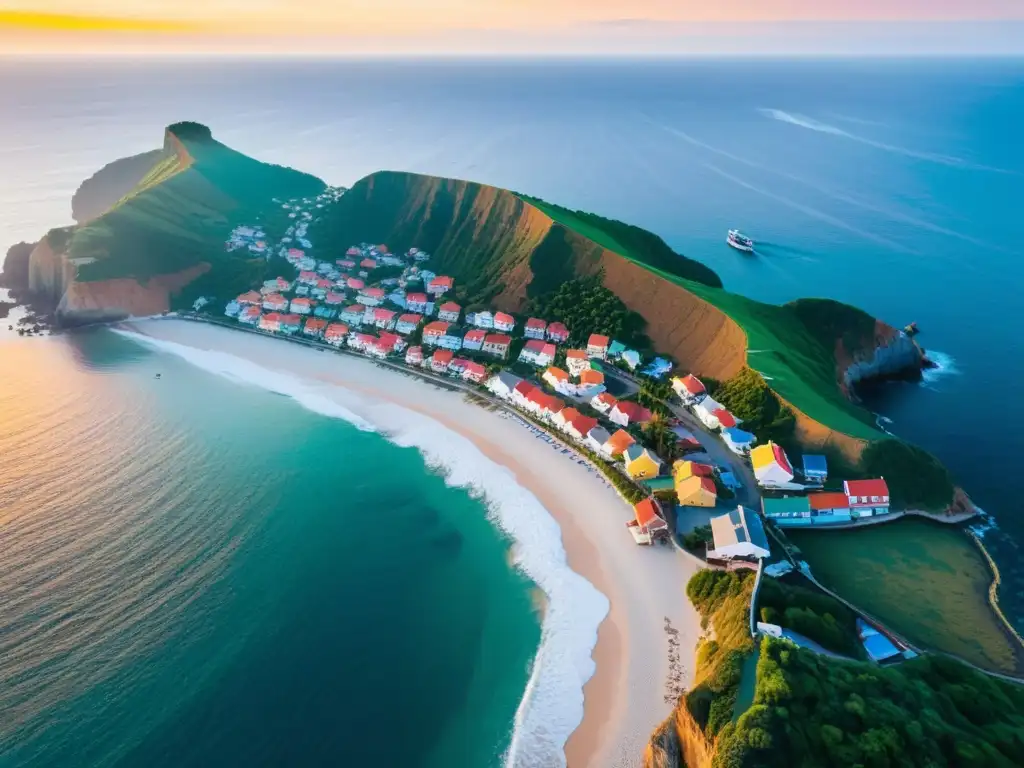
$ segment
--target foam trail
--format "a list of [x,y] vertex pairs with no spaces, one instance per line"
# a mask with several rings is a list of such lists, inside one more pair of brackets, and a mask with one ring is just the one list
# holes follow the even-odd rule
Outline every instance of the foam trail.
[[704,167],[745,188],[786,205],[805,214],[894,250],[910,254],[915,254],[911,250],[895,242],[859,229],[842,220],[836,218],[819,210],[796,202],[788,198],[760,188],[732,175],[709,163],[705,163]]
[[922,378],[925,383],[930,384],[934,383],[940,379],[946,377],[960,374],[962,372],[958,368],[955,360],[952,356],[942,352],[934,350],[927,350],[926,357],[936,366],[922,371]]
[[971,170],[980,170],[1005,174],[1015,173],[1006,169],[976,164],[957,157],[918,151],[870,139],[818,121],[803,115],[793,114],[777,109],[760,109],[761,113],[773,119],[807,129],[826,134],[848,139],[877,149],[943,165]]
[[922,219],[869,203],[854,197],[829,189],[795,174],[778,170],[706,143],[680,130],[653,120],[641,113],[641,116],[653,125],[693,145],[747,166],[770,173],[806,186],[838,201],[876,213],[896,221],[914,226],[942,235],[959,239],[977,246],[1009,253],[1009,249],[969,236]]
[[515,541],[515,563],[547,596],[541,639],[522,701],[516,713],[512,740],[504,761],[509,768],[541,766],[565,766],[564,745],[583,718],[583,686],[595,672],[592,652],[597,640],[597,629],[609,612],[609,600],[591,584],[569,568],[559,526],[539,500],[517,483],[512,471],[491,461],[468,439],[424,415],[390,403],[368,402],[344,388],[276,372],[230,354],[200,349],[117,328],[119,334],[147,346],[174,355],[199,368],[233,381],[288,396],[309,410],[346,421],[365,431],[376,431],[395,445],[418,448],[428,465],[439,469],[448,485],[466,488],[486,501],[492,521]]

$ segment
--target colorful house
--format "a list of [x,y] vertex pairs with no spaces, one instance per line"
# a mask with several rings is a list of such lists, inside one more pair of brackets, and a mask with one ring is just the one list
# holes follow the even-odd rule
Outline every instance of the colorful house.
[[565,404],[559,399],[542,391],[541,389],[534,387],[525,398],[526,401],[525,408],[539,417],[545,419],[553,419],[565,408]]
[[350,277],[345,280],[346,286],[350,289],[360,291],[365,288],[365,282],[361,279],[354,277]]
[[523,382],[520,378],[506,371],[501,371],[490,379],[487,384],[487,389],[500,398],[507,400],[513,399],[513,395],[516,387]]
[[613,396],[607,392],[603,392],[594,396],[591,401],[591,406],[600,413],[605,414],[609,413],[612,408],[617,404],[618,400]]
[[717,413],[725,409],[721,405],[708,395],[693,406],[693,412],[708,429],[718,429],[721,425]]
[[587,448],[595,453],[601,453],[604,445],[610,440],[611,436],[609,432],[603,427],[599,425],[591,429],[587,435],[584,443]]
[[328,291],[325,296],[324,300],[327,305],[338,306],[344,303],[346,298],[345,294],[343,293],[332,291]]
[[792,467],[783,449],[770,440],[768,443],[756,447],[751,450],[750,456],[755,476],[759,485],[763,487],[784,487],[792,482],[794,475]]
[[316,285],[319,277],[315,271],[301,271],[297,279],[299,283],[310,285]]
[[590,398],[604,391],[605,387],[604,383],[605,379],[603,372],[591,369],[583,371],[580,375],[577,387],[577,396]]
[[238,322],[249,325],[254,325],[258,323],[261,317],[261,312],[259,306],[244,306],[240,311],[238,317]]
[[[597,419],[586,416],[577,411],[568,418],[564,419],[564,425],[561,429],[569,436],[579,441],[583,441],[591,431],[597,427],[598,423]],[[567,410],[575,411],[575,409],[565,409],[557,415],[560,416]]]
[[486,369],[482,364],[475,362],[468,361],[462,376],[465,381],[477,384],[482,383],[486,377]]
[[739,560],[754,563],[770,556],[769,543],[759,516],[754,512],[740,506],[727,514],[712,518],[711,524],[714,547],[707,550],[707,559],[728,562]]
[[821,455],[809,455],[805,454],[802,458],[802,474],[804,481],[810,484],[824,485],[827,480],[828,474],[827,461],[825,456]]
[[324,334],[325,341],[330,344],[336,346],[341,346],[345,339],[349,331],[348,326],[343,323],[330,323],[326,328]]
[[487,333],[482,329],[474,329],[467,332],[463,339],[463,348],[467,350],[472,350],[477,351],[481,350]]
[[611,435],[610,439],[602,446],[602,453],[609,458],[614,458],[617,456],[624,455],[626,450],[635,443],[635,439],[624,430],[620,429]]
[[674,483],[679,506],[714,507],[717,503],[717,492],[715,484],[711,477],[701,477],[695,475]]
[[366,258],[361,260],[359,265],[361,269],[368,270],[372,270],[376,269],[377,265],[377,261],[371,258]]
[[280,316],[280,325],[279,330],[283,333],[290,334],[298,332],[302,326],[302,318],[297,314],[284,314]]
[[643,500],[634,506],[634,519],[628,522],[627,526],[637,544],[650,545],[656,538],[669,536],[668,525],[661,515],[659,506],[654,499],[648,498]]
[[428,300],[427,295],[423,293],[409,293],[406,297],[406,307],[409,311],[422,314],[426,311]]
[[427,285],[427,292],[432,295],[439,296],[451,290],[453,286],[453,278],[446,276],[436,276],[429,281]]
[[609,337],[598,334],[591,334],[588,340],[587,347],[587,355],[592,358],[605,359],[607,356],[609,344]]
[[415,313],[409,313],[399,316],[396,327],[397,332],[401,334],[406,335],[413,333],[422,320],[422,315]]
[[461,376],[465,371],[470,361],[464,358],[454,358],[448,366],[448,373],[454,375]]
[[244,306],[251,305],[260,305],[263,300],[261,294],[253,290],[251,290],[238,296],[236,300],[239,304]]
[[566,394],[570,394],[569,389],[575,387],[572,387],[568,373],[561,369],[556,367],[549,367],[542,376],[542,380],[546,382],[557,391]]
[[412,346],[407,350],[405,360],[408,365],[419,366],[423,364],[423,349],[419,346]]
[[738,455],[744,455],[748,454],[757,438],[751,433],[742,430],[736,427],[730,427],[721,429],[722,437],[728,448],[734,453]]
[[422,337],[423,344],[429,346],[437,346],[442,338],[448,333],[450,324],[443,321],[434,321],[427,324],[423,330]]
[[519,379],[513,388],[511,399],[514,404],[525,409],[529,407],[529,398],[537,389],[534,385],[526,381]]
[[739,421],[732,413],[723,407],[715,410],[712,414],[717,421],[720,428],[724,429],[736,427]]
[[260,317],[259,322],[259,328],[262,330],[272,332],[276,332],[280,330],[280,321],[281,315],[275,312],[271,312]]
[[298,297],[291,300],[290,305],[291,312],[300,315],[308,315],[312,313],[313,303],[310,299]]
[[320,338],[323,336],[327,326],[327,321],[315,318],[310,318],[306,320],[303,329],[303,334],[315,338]]
[[272,312],[279,312],[286,311],[289,306],[289,302],[287,298],[276,293],[272,293],[265,296],[262,303],[263,309]]
[[469,313],[467,316],[467,322],[479,328],[488,329],[494,329],[494,315],[488,311],[479,311],[481,312]]
[[394,329],[396,321],[396,312],[380,307],[372,308],[372,322],[375,327],[385,330],[390,330]]
[[570,335],[569,329],[563,324],[559,322],[553,322],[547,326],[547,336],[549,340],[557,344],[566,342]]
[[515,320],[513,316],[503,312],[497,312],[494,316],[494,329],[506,333],[510,333],[514,330],[515,324]]
[[[780,526],[807,525],[812,524],[812,512],[811,497],[805,496],[787,496],[780,498],[762,497],[762,512],[765,518],[774,521]],[[846,499],[845,495],[839,494],[845,503]]]
[[360,304],[356,304],[348,307],[343,310],[340,315],[340,319],[344,322],[354,326],[360,326],[364,321],[366,313],[366,307]]
[[865,480],[850,480],[844,481],[844,491],[849,498],[850,507],[856,516],[869,516],[889,513],[890,502],[889,491],[886,481],[882,478]]
[[382,303],[385,297],[385,291],[381,288],[364,288],[357,297],[358,302],[367,306],[377,306]]
[[444,335],[438,340],[437,345],[443,348],[459,351],[462,347],[462,330],[455,326],[450,326]]
[[438,318],[441,320],[453,323],[457,323],[461,313],[461,306],[454,302],[446,302],[438,307]]
[[681,460],[674,462],[672,470],[675,481],[680,482],[694,476],[699,477],[713,477],[714,473],[714,468],[709,465],[687,460]]
[[541,319],[531,317],[526,322],[524,329],[524,335],[530,339],[544,340],[547,326],[546,322]]
[[572,377],[577,377],[585,370],[590,369],[590,362],[585,350],[571,349],[566,351],[566,365]]
[[361,333],[356,332],[349,335],[347,339],[347,345],[353,349],[364,352],[368,351],[377,341],[376,337],[369,334]]
[[633,401],[619,401],[610,411],[608,417],[614,423],[622,427],[626,427],[634,423],[645,423],[651,419],[652,415],[650,411],[637,403]]
[[556,350],[555,344],[534,339],[526,342],[518,358],[519,362],[526,362],[534,365],[540,367],[548,366],[553,362]]
[[482,349],[483,352],[497,358],[504,359],[507,357],[511,343],[511,337],[501,334],[489,334],[485,337]]
[[642,445],[634,443],[625,450],[623,457],[627,474],[634,479],[657,477],[660,473],[662,463],[661,459]]

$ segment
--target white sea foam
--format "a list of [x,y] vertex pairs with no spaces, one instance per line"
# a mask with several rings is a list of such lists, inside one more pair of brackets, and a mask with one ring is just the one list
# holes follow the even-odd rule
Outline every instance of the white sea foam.
[[119,334],[162,351],[171,353],[202,369],[237,382],[288,396],[311,411],[350,422],[362,430],[376,431],[398,446],[418,448],[428,465],[441,470],[448,485],[466,488],[486,501],[493,522],[514,539],[515,564],[545,593],[547,600],[541,640],[522,701],[517,711],[511,743],[506,758],[506,766],[565,766],[564,745],[583,718],[583,687],[596,670],[591,655],[597,640],[597,628],[609,612],[609,600],[591,584],[569,568],[558,524],[533,494],[518,484],[512,472],[489,459],[468,439],[424,415],[390,403],[368,400],[343,388],[269,370],[247,360],[226,353],[200,349],[119,329]]
[[929,360],[934,363],[934,367],[927,369],[922,372],[923,381],[927,384],[932,384],[942,378],[950,376],[957,375],[961,373],[957,366],[956,361],[952,356],[942,352],[934,350],[928,350],[926,355]]

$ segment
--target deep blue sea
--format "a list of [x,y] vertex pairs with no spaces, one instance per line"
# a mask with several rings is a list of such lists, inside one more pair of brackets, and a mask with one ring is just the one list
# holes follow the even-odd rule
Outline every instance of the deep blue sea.
[[[1024,402],[1017,393],[1024,374],[1018,308],[1024,288],[1024,142],[1024,60],[875,60],[481,61],[149,60],[93,61],[0,61],[0,243],[36,238],[52,226],[70,223],[70,197],[81,180],[110,160],[160,145],[163,125],[185,119],[206,122],[221,141],[261,159],[311,171],[333,184],[347,185],[375,169],[396,169],[462,177],[502,186],[633,223],[657,232],[676,250],[713,266],[729,289],[775,303],[803,296],[827,296],[857,305],[895,325],[918,322],[921,342],[941,365],[920,384],[892,385],[871,402],[891,431],[936,453],[1000,527],[986,536],[1003,570],[1002,601],[1024,629],[1024,573],[1015,541],[1024,541],[1017,472],[1024,449]],[[743,256],[723,243],[728,228],[739,227],[760,242],[758,256]],[[11,365],[0,347],[0,373]]]

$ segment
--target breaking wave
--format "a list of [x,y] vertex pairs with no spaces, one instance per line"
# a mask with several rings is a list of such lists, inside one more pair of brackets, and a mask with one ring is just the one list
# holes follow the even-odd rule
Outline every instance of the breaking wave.
[[589,582],[569,567],[558,524],[532,493],[518,484],[512,471],[492,461],[469,440],[427,416],[388,402],[368,401],[344,388],[270,370],[237,356],[158,339],[119,328],[114,332],[150,347],[174,355],[199,368],[247,386],[254,386],[289,397],[310,411],[349,422],[361,430],[376,432],[397,446],[417,448],[428,465],[442,475],[449,486],[464,488],[486,503],[492,522],[514,540],[514,563],[545,593],[547,600],[540,643],[522,700],[516,714],[512,739],[505,760],[507,766],[565,766],[564,745],[583,718],[583,686],[596,671],[592,653],[597,641],[597,628],[609,612],[609,600]]
[[952,356],[942,352],[933,350],[928,350],[926,356],[935,366],[922,372],[922,379],[927,384],[931,384],[943,378],[955,375],[959,375],[961,372],[958,368],[955,360]]

